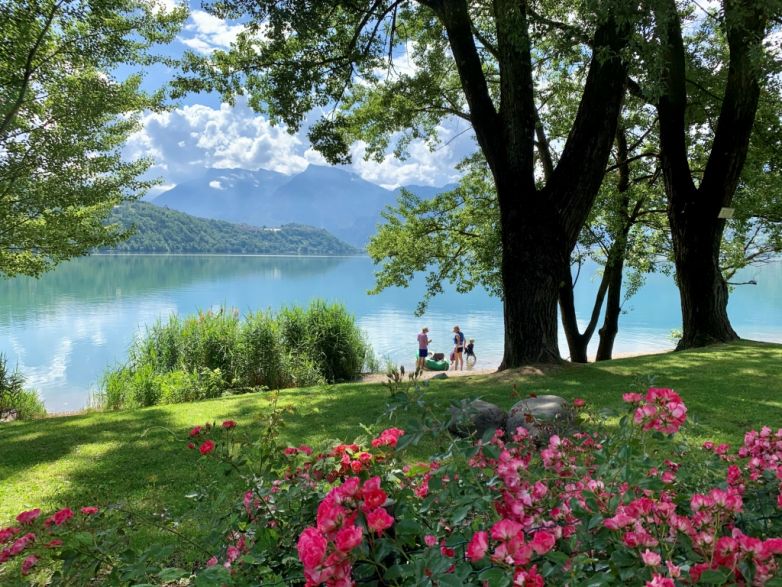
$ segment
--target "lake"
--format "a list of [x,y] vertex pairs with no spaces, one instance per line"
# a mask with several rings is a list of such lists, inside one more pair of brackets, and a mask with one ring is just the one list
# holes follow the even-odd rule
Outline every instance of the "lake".
[[[432,302],[426,315],[419,318],[413,314],[423,290],[421,282],[407,289],[388,290],[374,297],[366,294],[373,284],[373,264],[365,257],[342,258],[229,256],[97,256],[69,261],[39,279],[21,278],[0,281],[0,351],[6,354],[10,367],[17,365],[27,378],[28,386],[37,389],[51,412],[76,410],[85,406],[105,369],[124,361],[131,341],[146,326],[174,312],[184,314],[225,305],[245,312],[308,302],[315,298],[342,302],[353,313],[379,356],[410,365],[416,352],[415,336],[423,325],[429,325],[433,351],[449,352],[452,326],[458,323],[469,338],[476,338],[477,368],[495,368],[502,357],[503,326],[500,302],[482,290],[462,295],[450,289]],[[618,354],[647,352],[673,348],[672,330],[680,328],[679,295],[670,277],[652,274],[638,294],[626,302],[615,347]],[[734,281],[757,280],[757,285],[738,286],[732,293],[729,309],[734,327],[743,338],[782,342],[782,262],[745,270]],[[596,285],[595,266],[582,271],[576,293],[579,317],[588,318]],[[563,356],[568,356],[563,334],[559,336]]]

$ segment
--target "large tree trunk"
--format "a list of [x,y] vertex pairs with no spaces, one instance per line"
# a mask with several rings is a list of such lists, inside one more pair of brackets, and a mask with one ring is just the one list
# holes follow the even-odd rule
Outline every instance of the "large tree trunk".
[[669,209],[669,217],[676,267],[676,279],[679,288],[683,323],[683,335],[677,346],[677,350],[736,340],[738,336],[731,326],[727,313],[728,293],[727,285],[719,266],[719,257],[723,220],[718,220],[716,210],[697,206],[705,199],[673,197]]
[[699,185],[693,181],[688,159],[686,113],[687,102],[686,79],[686,57],[679,18],[674,0],[669,0],[657,7],[658,33],[663,45],[664,73],[662,79],[665,89],[657,105],[659,115],[662,167],[669,204],[668,209],[681,302],[683,335],[676,349],[696,347],[718,342],[729,342],[739,338],[730,324],[727,312],[727,286],[719,269],[719,254],[724,221],[717,218],[721,208],[730,206],[746,157],[760,93],[760,55],[769,7],[767,3],[724,0],[724,17],[730,54],[727,79],[719,117],[708,161]]
[[[556,363],[561,360],[558,346],[557,317],[557,304],[561,274],[558,269],[568,260],[570,252],[565,243],[556,237],[560,232],[553,211],[547,209],[545,202],[536,208],[521,209],[520,198],[505,198],[507,205],[501,211],[503,254],[501,264],[503,287],[505,339],[504,354],[500,369],[511,368],[533,363]],[[517,189],[512,182],[499,182],[498,189]]]
[[559,274],[551,269],[560,263],[564,253],[541,247],[522,252],[506,250],[502,260],[505,339],[504,354],[500,369],[520,366],[535,363],[555,363],[561,360],[558,346],[557,319],[557,303],[559,291]]

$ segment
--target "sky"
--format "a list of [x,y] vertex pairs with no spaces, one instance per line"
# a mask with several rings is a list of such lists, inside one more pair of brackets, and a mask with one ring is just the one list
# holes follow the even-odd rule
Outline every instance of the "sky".
[[[222,103],[218,95],[201,93],[189,95],[175,103],[170,111],[159,113],[144,113],[141,120],[142,128],[131,136],[124,150],[124,157],[131,159],[146,156],[155,160],[149,174],[162,182],[148,194],[153,197],[182,182],[202,174],[208,168],[268,169],[287,174],[295,174],[302,171],[310,164],[326,165],[325,160],[313,150],[306,136],[306,128],[323,113],[313,111],[302,129],[295,134],[288,133],[286,127],[272,126],[266,117],[255,113],[241,97],[234,106]],[[382,162],[364,160],[364,144],[355,144],[352,148],[353,163],[346,167],[368,181],[390,188],[411,184],[441,186],[458,180],[457,163],[477,148],[472,134],[463,120],[445,120],[441,128],[441,144],[433,151],[421,140],[414,141],[405,160],[396,159],[390,152]],[[188,49],[207,55],[216,49],[227,49],[242,29],[241,23],[224,21],[205,12],[198,1],[190,2],[190,16],[173,44],[159,50],[173,57]],[[172,74],[165,66],[156,66],[145,73],[145,87],[152,89],[164,84]],[[404,55],[399,55],[397,70],[411,66]],[[163,9],[174,6],[174,0],[153,0]]]

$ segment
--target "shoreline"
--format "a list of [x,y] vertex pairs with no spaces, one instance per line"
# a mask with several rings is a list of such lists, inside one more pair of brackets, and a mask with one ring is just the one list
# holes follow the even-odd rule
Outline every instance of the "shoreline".
[[[564,366],[578,367],[584,365],[596,364],[594,360],[583,364],[564,360],[560,365],[531,365],[515,369],[511,369],[504,371],[498,371],[496,367],[492,368],[486,367],[467,369],[456,371],[434,371],[424,370],[421,380],[429,380],[440,374],[446,374],[448,378],[474,376],[487,376],[497,374],[545,374],[552,368],[558,368]],[[605,362],[608,363],[617,360],[639,357],[672,353],[675,349],[655,349],[644,352],[625,352],[615,353],[611,360]],[[342,384],[378,384],[387,382],[387,376],[385,372],[377,372],[375,373],[363,373],[357,380]],[[56,412],[49,412],[43,419],[80,415],[92,412],[102,412],[91,408],[84,408],[79,410]],[[750,341],[747,342],[776,345],[781,343],[773,343],[765,341]],[[406,366],[406,377],[409,372]]]
[[[440,374],[446,374],[447,378],[469,376],[489,375],[497,373],[501,373],[497,367],[482,367],[478,368],[467,368],[458,371],[452,370],[439,371],[423,370],[420,380],[428,380]],[[629,351],[613,353],[611,361],[629,358],[670,353],[674,351],[674,347],[666,349],[652,349],[640,352]],[[381,383],[386,381],[386,372],[379,372],[375,373],[364,373],[356,383]],[[518,368],[522,370],[536,370],[541,371],[540,366],[535,365]],[[577,366],[582,364],[563,359],[563,365]],[[406,375],[413,371],[405,364]],[[593,358],[587,364],[592,364],[596,362]],[[515,372],[518,369],[513,369],[509,371]]]
[[118,252],[101,252],[99,253],[91,253],[85,257],[109,256],[114,257],[126,257],[149,256],[161,257],[165,256],[180,257],[260,257],[273,258],[277,257],[282,258],[341,258],[345,259],[354,258],[368,258],[367,254],[342,255],[314,254],[281,254],[243,253],[185,253],[151,252],[126,253]]

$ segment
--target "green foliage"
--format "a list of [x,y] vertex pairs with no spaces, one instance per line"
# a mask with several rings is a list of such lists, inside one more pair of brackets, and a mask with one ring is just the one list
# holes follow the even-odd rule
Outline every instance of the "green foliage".
[[43,403],[35,391],[24,389],[25,379],[21,372],[16,369],[12,372],[8,368],[6,356],[0,352],[0,422],[8,417],[17,420],[26,420],[44,417],[47,413]]
[[456,189],[436,195],[433,199],[422,199],[404,190],[396,206],[383,212],[386,221],[371,240],[367,250],[374,263],[383,265],[376,274],[376,285],[371,293],[377,293],[389,287],[407,287],[417,272],[426,274],[426,292],[417,309],[419,315],[423,313],[429,300],[441,292],[443,281],[454,284],[458,292],[467,292],[480,285],[500,297],[502,292],[500,269],[501,249],[499,225],[499,213],[495,189],[488,170],[482,158],[475,156],[461,164],[467,172]]
[[289,386],[290,382],[286,368],[287,356],[284,343],[280,330],[280,323],[271,313],[260,311],[247,316],[238,340],[239,370],[240,376],[249,386],[276,389]]
[[290,224],[277,228],[266,228],[234,224],[224,221],[199,218],[144,202],[132,202],[117,207],[110,213],[109,222],[132,231],[132,236],[124,241],[98,250],[125,253],[206,253],[288,255],[350,255],[358,253],[357,249],[341,241],[324,230],[302,225]]
[[326,381],[337,382],[352,380],[362,369],[372,353],[370,345],[366,342],[362,333],[355,325],[355,319],[342,304],[327,304],[322,301],[316,300],[311,303],[306,312],[306,322],[305,343],[306,353],[313,361]]
[[341,305],[315,301],[307,308],[285,308],[276,315],[270,312],[250,313],[242,320],[237,312],[220,309],[182,318],[172,314],[166,323],[159,321],[147,329],[146,334],[131,345],[128,364],[104,374],[99,404],[108,409],[134,408],[158,404],[200,400],[261,389],[275,389],[351,380],[364,369],[374,369],[376,364],[370,345],[366,342],[352,315]]
[[38,275],[66,259],[85,254],[96,247],[114,245],[128,235],[119,225],[105,223],[114,205],[141,197],[152,182],[140,178],[150,165],[147,160],[123,161],[120,150],[128,136],[138,128],[138,116],[144,110],[162,108],[163,93],[147,94],[142,89],[142,76],[136,73],[118,81],[116,71],[123,68],[137,70],[162,60],[149,52],[152,45],[173,40],[187,12],[183,7],[166,13],[153,3],[142,0],[88,0],[81,2],[46,0],[32,4],[22,0],[4,1],[0,26],[0,170],[0,275]]

